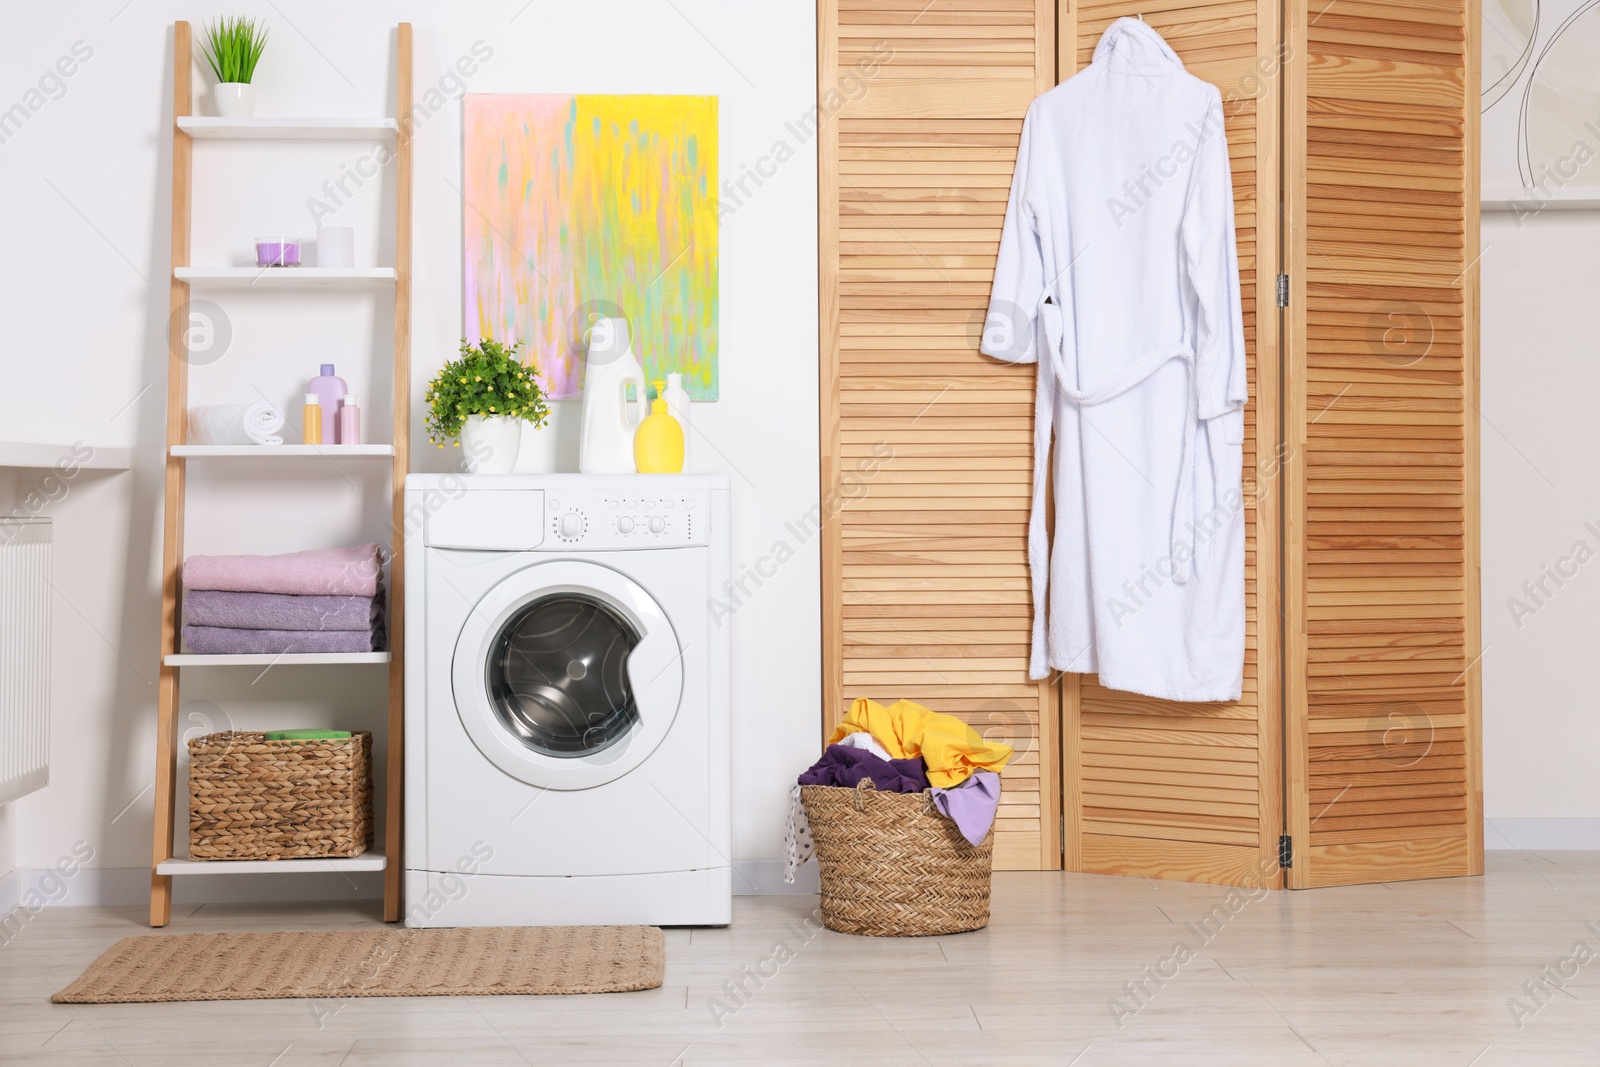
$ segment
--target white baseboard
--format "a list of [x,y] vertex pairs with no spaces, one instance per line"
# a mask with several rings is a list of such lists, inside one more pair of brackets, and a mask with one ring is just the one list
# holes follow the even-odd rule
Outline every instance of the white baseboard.
[[1492,818],[1485,820],[1485,850],[1600,851],[1600,818]]
[[[381,899],[383,877],[375,871],[286,875],[264,874],[190,875],[174,878],[174,903],[238,903]],[[83,868],[66,877],[49,870],[16,871],[0,880],[0,895],[1,915],[8,913],[29,893],[53,906],[141,906],[149,900],[149,870],[142,868]],[[815,861],[803,866],[792,885],[783,881],[784,862],[777,859],[734,862],[733,891],[735,895],[815,895],[818,891],[818,871]]]
[[733,892],[735,896],[792,895],[816,895],[819,891],[819,869],[815,860],[808,862],[797,871],[794,884],[784,882],[785,860],[734,860],[733,865]]
[[[179,904],[331,901],[380,899],[382,895],[382,875],[374,872],[285,875],[197,875],[174,878],[174,901]],[[0,876],[0,916],[8,915],[30,896],[54,906],[102,905],[109,906],[145,905],[149,897],[149,869],[141,868],[84,868],[64,877],[51,870],[14,871]],[[1485,823],[1485,850],[1600,851],[1600,818],[1568,819],[1487,819]],[[735,860],[733,866],[733,892],[735,896],[814,895],[819,891],[818,867],[814,860],[801,867],[792,885],[783,880],[783,860]]]
[[[331,872],[288,875],[206,874],[173,878],[175,904],[238,903],[378,899],[382,897],[382,874],[377,872]],[[66,876],[48,869],[23,871],[20,896],[26,899],[30,893],[54,906],[123,906],[148,904],[150,889],[150,873],[147,867],[130,868],[82,868]]]

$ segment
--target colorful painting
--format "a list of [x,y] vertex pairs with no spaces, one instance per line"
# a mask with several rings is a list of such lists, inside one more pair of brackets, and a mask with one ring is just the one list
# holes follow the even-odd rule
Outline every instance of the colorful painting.
[[586,330],[600,317],[623,316],[631,323],[634,348],[650,381],[678,371],[693,400],[716,400],[718,393],[718,224],[713,195],[717,187],[718,113],[716,97],[661,95],[530,95],[468,94],[464,107],[464,335],[474,342],[484,337],[523,342],[522,355],[540,370],[547,388],[555,398],[580,394]]
[[1482,7],[1482,198],[1494,206],[1507,207],[1520,217],[1536,212],[1547,202],[1567,200],[1592,201],[1600,197],[1600,0],[1486,0]]

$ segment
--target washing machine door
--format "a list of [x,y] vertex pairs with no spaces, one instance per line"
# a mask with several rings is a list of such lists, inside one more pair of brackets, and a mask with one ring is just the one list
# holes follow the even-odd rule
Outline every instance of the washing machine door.
[[478,749],[501,770],[531,785],[562,790],[584,789],[616,780],[641,764],[665,738],[677,713],[683,690],[682,655],[678,639],[660,605],[635,581],[613,569],[590,562],[566,560],[533,564],[508,576],[490,590],[471,611],[459,635],[452,666],[453,691],[460,720]]

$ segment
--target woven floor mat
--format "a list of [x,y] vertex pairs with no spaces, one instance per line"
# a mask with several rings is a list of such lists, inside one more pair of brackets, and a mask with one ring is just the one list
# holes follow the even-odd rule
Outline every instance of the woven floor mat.
[[664,979],[664,937],[658,928],[639,926],[480,928],[412,930],[404,929],[263,933],[206,933],[134,936],[120,940],[52,1000],[58,1003],[105,1003],[298,998],[568,994],[629,991],[659,987]]

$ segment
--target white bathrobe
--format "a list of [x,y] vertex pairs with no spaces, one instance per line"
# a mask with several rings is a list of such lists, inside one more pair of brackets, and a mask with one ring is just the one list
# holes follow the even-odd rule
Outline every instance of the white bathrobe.
[[[982,346],[985,355],[1038,365],[1034,489],[1028,541],[1035,609],[1030,675],[1042,679],[1052,670],[1095,673],[1107,687],[1178,701],[1231,701],[1241,696],[1244,647],[1244,516],[1241,482],[1246,372],[1231,182],[1219,91],[1191,75],[1158,34],[1140,21],[1122,17],[1103,34],[1090,66],[1033,102],[1024,122]],[[1054,546],[1048,544],[1044,499],[1054,430]]]

